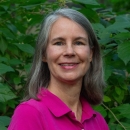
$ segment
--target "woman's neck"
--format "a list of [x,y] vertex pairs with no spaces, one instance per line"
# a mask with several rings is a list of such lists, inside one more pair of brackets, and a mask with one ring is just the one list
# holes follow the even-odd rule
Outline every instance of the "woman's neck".
[[80,102],[80,93],[82,85],[82,82],[78,82],[74,84],[61,83],[53,82],[55,81],[51,82],[50,83],[48,87],[48,90],[52,93],[58,97],[73,111],[75,115],[77,120],[79,121],[81,120],[82,110],[82,106]]

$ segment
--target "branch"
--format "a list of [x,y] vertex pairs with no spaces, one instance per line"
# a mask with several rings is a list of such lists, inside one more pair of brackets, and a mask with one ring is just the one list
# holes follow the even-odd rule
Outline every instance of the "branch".
[[112,111],[103,103],[101,104],[112,114],[115,119],[121,126],[124,130],[126,130],[125,126],[123,126],[123,125],[118,119]]
[[6,79],[1,75],[0,75],[3,80],[6,81],[7,84],[14,90],[15,90],[14,86],[11,85],[7,80],[8,79]]

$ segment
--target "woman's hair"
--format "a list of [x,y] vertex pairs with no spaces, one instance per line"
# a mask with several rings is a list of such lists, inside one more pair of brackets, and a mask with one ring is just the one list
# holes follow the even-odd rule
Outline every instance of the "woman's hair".
[[41,28],[38,38],[35,51],[34,58],[31,70],[30,69],[30,74],[27,83],[28,88],[25,99],[23,100],[27,100],[31,98],[38,99],[37,96],[37,95],[39,91],[42,87],[46,87],[46,89],[48,85],[50,80],[50,72],[48,66],[46,62],[43,62],[43,58],[44,56],[45,58],[48,41],[49,34],[52,26],[60,17],[64,17],[69,19],[77,23],[86,31],[88,35],[90,48],[91,48],[93,52],[93,56],[91,64],[89,69],[85,75],[83,80],[81,92],[81,96],[85,97],[88,102],[93,105],[96,105],[102,102],[103,94],[103,88],[105,84],[104,82],[103,75],[102,60],[100,52],[100,48],[94,32],[90,23],[86,17],[84,15],[77,11],[72,9],[65,8],[63,9],[59,9],[53,12],[48,15],[47,16],[43,22]]

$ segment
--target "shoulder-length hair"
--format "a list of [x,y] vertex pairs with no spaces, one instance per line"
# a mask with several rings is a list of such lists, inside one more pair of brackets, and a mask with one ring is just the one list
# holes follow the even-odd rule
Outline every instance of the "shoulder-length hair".
[[103,88],[105,84],[104,82],[103,75],[102,60],[100,52],[100,48],[96,37],[92,27],[89,21],[84,15],[77,11],[72,9],[65,8],[63,9],[59,9],[49,14],[42,23],[40,33],[39,33],[35,51],[33,63],[31,68],[29,77],[27,83],[28,88],[27,91],[24,101],[29,99],[31,98],[38,99],[37,96],[37,95],[39,91],[42,87],[46,87],[46,89],[48,85],[50,80],[50,72],[48,66],[46,62],[43,62],[43,57],[45,57],[46,53],[46,49],[47,47],[49,34],[52,26],[60,17],[65,17],[77,23],[86,31],[88,35],[90,48],[91,48],[93,52],[93,56],[91,64],[89,69],[85,75],[83,80],[81,92],[81,96],[83,96],[90,104],[95,105],[96,105],[102,102],[103,94]]

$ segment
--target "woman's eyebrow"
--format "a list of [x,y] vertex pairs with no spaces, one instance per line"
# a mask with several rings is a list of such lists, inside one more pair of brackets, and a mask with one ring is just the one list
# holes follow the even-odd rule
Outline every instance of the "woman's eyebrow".
[[81,40],[88,41],[88,38],[82,37],[76,37],[75,40]]
[[[51,38],[50,42],[54,42],[58,40],[62,41],[66,40],[65,39],[61,37],[57,37],[52,39]],[[73,39],[76,40],[81,40],[88,41],[88,38],[87,38],[80,36]]]
[[63,40],[65,39],[61,37],[57,37],[50,40],[52,42],[59,40]]

